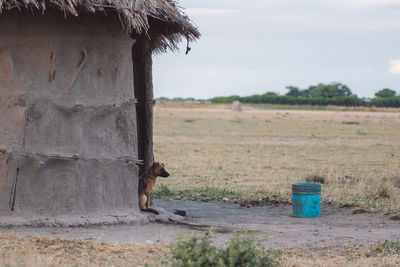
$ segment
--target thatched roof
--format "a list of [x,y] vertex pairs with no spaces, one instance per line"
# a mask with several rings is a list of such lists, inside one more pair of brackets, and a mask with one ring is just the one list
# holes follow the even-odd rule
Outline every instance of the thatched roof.
[[[128,33],[147,34],[154,39],[154,48],[163,51],[169,48],[173,50],[177,48],[177,45],[183,37],[193,41],[199,38],[200,34],[198,30],[184,13],[175,0],[0,0],[0,13],[4,10],[29,8],[33,10],[39,10],[44,13],[46,9],[56,8],[68,14],[75,16],[85,12],[107,12],[111,10],[118,13],[121,23]],[[152,28],[156,28],[150,36],[148,33]]]

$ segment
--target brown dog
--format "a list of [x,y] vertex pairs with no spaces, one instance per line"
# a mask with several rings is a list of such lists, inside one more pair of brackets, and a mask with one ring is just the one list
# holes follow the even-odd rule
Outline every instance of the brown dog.
[[139,181],[139,188],[138,192],[139,198],[139,206],[141,210],[147,212],[151,212],[155,214],[160,214],[155,210],[150,208],[150,196],[155,183],[158,176],[165,177],[165,178],[169,176],[169,173],[165,169],[164,163],[154,162],[152,166],[144,173],[140,176]]

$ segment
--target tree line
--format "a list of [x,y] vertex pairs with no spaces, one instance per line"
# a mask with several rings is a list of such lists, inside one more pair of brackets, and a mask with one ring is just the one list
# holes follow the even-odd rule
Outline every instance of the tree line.
[[371,99],[363,98],[359,98],[357,95],[353,94],[349,87],[341,83],[333,82],[335,83],[325,84],[321,83],[317,85],[312,85],[305,89],[301,89],[295,86],[289,86],[285,87],[288,91],[284,96],[274,92],[267,92],[263,94],[258,94],[242,97],[238,95],[235,95],[223,97],[215,97],[211,99],[211,103],[231,103],[235,100],[245,103],[283,104],[294,105],[319,105],[323,106],[327,105],[350,106],[365,106],[388,107],[400,107],[400,95],[393,90],[388,88],[385,88],[375,93],[375,97]]

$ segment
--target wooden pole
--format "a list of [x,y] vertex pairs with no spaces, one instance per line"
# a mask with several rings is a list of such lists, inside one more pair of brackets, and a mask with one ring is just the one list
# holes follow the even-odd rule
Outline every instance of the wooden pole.
[[135,96],[138,101],[136,105],[136,111],[138,146],[138,155],[139,159],[143,160],[144,165],[140,169],[140,175],[152,165],[154,160],[153,149],[153,107],[154,101],[152,73],[152,53],[150,45],[150,40],[145,36],[132,36],[136,41],[132,48],[132,54],[134,78],[134,88]]

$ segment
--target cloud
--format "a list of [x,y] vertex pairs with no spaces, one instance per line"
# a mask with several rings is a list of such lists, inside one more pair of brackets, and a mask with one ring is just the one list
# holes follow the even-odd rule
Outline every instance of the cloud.
[[287,21],[298,22],[313,22],[323,17],[316,14],[272,14],[270,15],[263,15],[265,18],[278,21],[284,21],[289,22]]
[[197,14],[204,15],[222,15],[239,13],[240,11],[237,9],[222,9],[204,8],[187,8],[186,10],[185,8],[185,13],[187,13],[189,15],[199,15]]
[[392,74],[399,74],[400,76],[400,59],[396,59],[394,60],[390,60],[389,63],[391,65],[389,69],[389,72]]
[[367,69],[366,67],[367,72],[372,72],[376,71],[372,68],[368,67]]
[[357,6],[361,7],[365,7],[382,6],[400,6],[400,0],[356,0],[355,2]]

